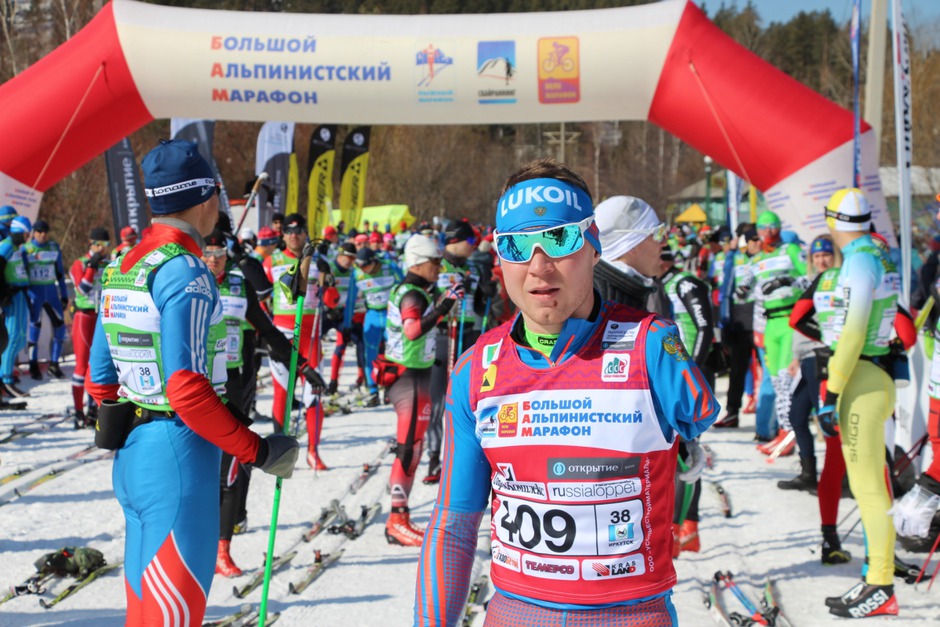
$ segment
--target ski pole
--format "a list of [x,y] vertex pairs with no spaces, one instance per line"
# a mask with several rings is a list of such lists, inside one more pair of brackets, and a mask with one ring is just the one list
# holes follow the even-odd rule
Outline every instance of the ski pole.
[[[304,300],[306,289],[306,276],[302,276],[304,259],[311,256],[313,250],[311,246],[309,254],[306,248],[297,263],[294,276],[290,286],[291,293],[295,300],[295,316],[292,347],[289,369],[288,384],[283,419],[282,433],[289,433],[291,415],[299,353],[299,339],[301,334]],[[271,577],[280,501],[281,497],[283,479],[277,476],[275,488],[269,536],[265,561],[265,568],[261,602],[259,610],[259,627],[264,627],[266,622],[268,597]]]
[[[940,534],[939,533],[928,555],[915,580],[915,585],[921,581],[928,565],[940,543]],[[940,568],[940,563],[939,561],[936,569],[935,569],[929,586],[928,587],[928,591],[932,585],[934,578],[936,578],[937,573]]]
[[488,322],[492,301],[492,296],[486,298],[485,309],[482,321],[482,325],[481,329],[483,333],[487,330]]
[[449,324],[449,334],[447,362],[446,368],[448,380],[452,372],[455,359],[456,339],[457,325],[457,321],[451,312],[451,316]]
[[245,210],[240,219],[238,225],[233,234],[237,235],[240,231],[253,203],[262,184],[269,176],[267,172],[262,172],[257,178],[246,201]]
[[[683,482],[684,484],[684,492],[680,512],[678,524],[681,525],[685,522],[691,503],[694,493],[694,483]],[[681,457],[677,457],[677,461],[682,472],[688,471],[689,467]]]

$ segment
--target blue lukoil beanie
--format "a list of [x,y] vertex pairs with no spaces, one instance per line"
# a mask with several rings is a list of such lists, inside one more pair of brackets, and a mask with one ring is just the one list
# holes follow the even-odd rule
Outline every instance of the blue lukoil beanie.
[[[594,215],[594,208],[589,194],[582,189],[565,181],[549,178],[523,180],[505,192],[497,202],[496,225],[496,232],[500,234],[545,229],[552,227],[578,223]],[[598,236],[598,226],[593,222],[584,234],[584,238],[597,252],[601,252],[601,245]]]
[[216,191],[216,182],[212,169],[199,153],[195,143],[183,140],[161,140],[160,144],[148,153],[142,161],[145,190],[153,215],[168,215],[185,210],[207,201]]

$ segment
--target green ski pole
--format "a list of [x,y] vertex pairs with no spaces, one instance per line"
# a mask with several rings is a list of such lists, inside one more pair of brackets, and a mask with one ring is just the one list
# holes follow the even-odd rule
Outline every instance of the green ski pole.
[[[303,274],[303,261],[312,257],[313,248],[308,244],[297,263],[290,286],[290,290],[295,302],[295,316],[288,382],[283,419],[282,433],[289,434],[291,413],[297,369],[299,348],[299,338],[301,333],[306,282],[306,278]],[[267,605],[272,569],[273,558],[283,479],[277,476],[276,481],[267,549],[265,560],[265,568],[261,602],[259,610],[259,627],[265,627],[267,615]]]

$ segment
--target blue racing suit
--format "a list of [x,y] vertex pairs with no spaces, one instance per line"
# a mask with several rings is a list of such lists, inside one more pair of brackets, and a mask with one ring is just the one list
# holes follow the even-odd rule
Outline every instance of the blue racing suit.
[[38,343],[41,331],[43,310],[47,314],[53,326],[53,342],[50,360],[53,364],[59,362],[65,337],[64,313],[63,309],[68,301],[68,294],[65,280],[66,276],[59,245],[51,240],[41,245],[33,239],[24,245],[28,265],[30,301],[28,341],[30,349],[29,359],[32,363],[38,360]]
[[209,376],[221,367],[223,380],[225,352],[207,350],[210,326],[223,320],[216,280],[199,257],[201,237],[184,221],[157,218],[140,244],[108,266],[103,275],[101,300],[91,352],[89,390],[97,401],[120,398],[133,400],[139,418],[146,411],[152,420],[134,428],[114,458],[113,485],[126,518],[125,572],[128,607],[127,625],[200,624],[214,571],[219,525],[218,479],[222,448],[244,463],[255,462],[260,439],[230,415],[210,383]]

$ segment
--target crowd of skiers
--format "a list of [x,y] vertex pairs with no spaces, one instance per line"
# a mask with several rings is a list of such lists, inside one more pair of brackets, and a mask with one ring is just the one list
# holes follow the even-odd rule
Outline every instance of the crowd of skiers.
[[[935,462],[896,504],[886,479],[884,423],[893,413],[895,382],[905,378],[906,354],[920,331],[900,302],[900,279],[888,241],[872,231],[869,204],[860,189],[839,190],[825,206],[830,233],[802,243],[771,210],[734,229],[664,225],[653,208],[638,198],[617,195],[594,205],[580,176],[552,161],[534,162],[509,179],[502,193],[494,230],[465,220],[353,229],[329,226],[312,238],[304,216],[275,214],[270,225],[237,233],[218,203],[212,172],[189,143],[163,142],[142,163],[154,221],[141,235],[127,228],[115,249],[105,228],[91,229],[87,252],[69,268],[75,295],[69,300],[61,254],[43,220],[32,224],[9,207],[0,208],[2,299],[7,339],[0,366],[4,395],[27,397],[16,385],[15,357],[28,343],[30,376],[42,378],[36,347],[43,312],[55,328],[47,373],[59,379],[65,310],[71,304],[76,365],[72,380],[77,427],[97,422],[100,436],[116,449],[115,490],[128,518],[128,617],[161,611],[150,570],[161,567],[188,604],[203,606],[211,576],[242,574],[229,553],[233,534],[246,527],[245,504],[251,467],[289,478],[298,452],[295,438],[277,433],[262,439],[245,427],[259,417],[254,398],[261,359],[269,357],[274,390],[273,419],[276,424],[299,402],[308,435],[306,463],[317,472],[329,470],[319,448],[323,420],[340,396],[352,395],[362,408],[391,403],[397,416],[395,457],[390,482],[392,509],[384,532],[389,543],[424,547],[428,560],[443,560],[448,534],[474,542],[485,497],[494,488],[507,511],[494,535],[494,563],[518,563],[519,524],[525,504],[519,474],[539,476],[546,471],[513,448],[533,444],[516,438],[541,434],[547,454],[574,456],[570,434],[593,428],[524,426],[561,420],[554,414],[521,414],[519,398],[542,398],[556,408],[554,378],[567,367],[577,387],[620,390],[657,415],[657,427],[638,440],[614,445],[603,426],[593,426],[595,445],[648,456],[660,468],[659,445],[677,453],[677,465],[654,480],[671,501],[646,513],[672,528],[668,543],[656,540],[648,562],[700,549],[698,505],[705,456],[697,437],[719,417],[713,391],[717,375],[730,377],[723,415],[714,428],[739,429],[742,414],[754,412],[757,449],[774,458],[799,452],[801,473],[777,487],[818,493],[824,564],[844,564],[852,558],[841,546],[835,524],[845,476],[861,512],[867,552],[863,582],[826,603],[840,617],[898,613],[893,587],[895,532],[924,537],[940,502],[940,460]],[[429,484],[445,481],[427,534],[411,520],[408,501],[419,463],[427,452]],[[499,597],[510,617],[515,600],[544,607],[525,572],[497,577],[513,596]],[[940,278],[936,254],[923,265],[913,306],[929,312]],[[940,448],[940,374],[931,373],[929,442]],[[166,485],[156,468],[166,462],[180,475],[180,492],[160,494],[160,508],[148,503]],[[422,598],[422,586],[437,586],[437,573],[421,572],[416,610],[429,616],[445,610]],[[654,577],[658,594],[635,596],[674,616],[664,578]],[[300,399],[288,399],[290,356],[296,347]],[[356,380],[340,382],[341,365],[350,346],[355,350]],[[813,415],[825,439],[825,457],[820,474],[815,454]],[[203,482],[210,470],[220,478],[219,510]],[[566,522],[580,506],[563,504],[543,514]],[[297,293],[304,295],[299,336],[294,333]],[[322,338],[335,336],[333,355],[323,355]],[[165,460],[168,447],[189,451],[181,459]],[[219,544],[212,563],[204,548],[210,537]],[[584,600],[559,589],[562,606]],[[583,369],[592,359],[603,363],[602,375]],[[621,595],[599,586],[616,606]],[[619,540],[611,556],[634,544]]]

